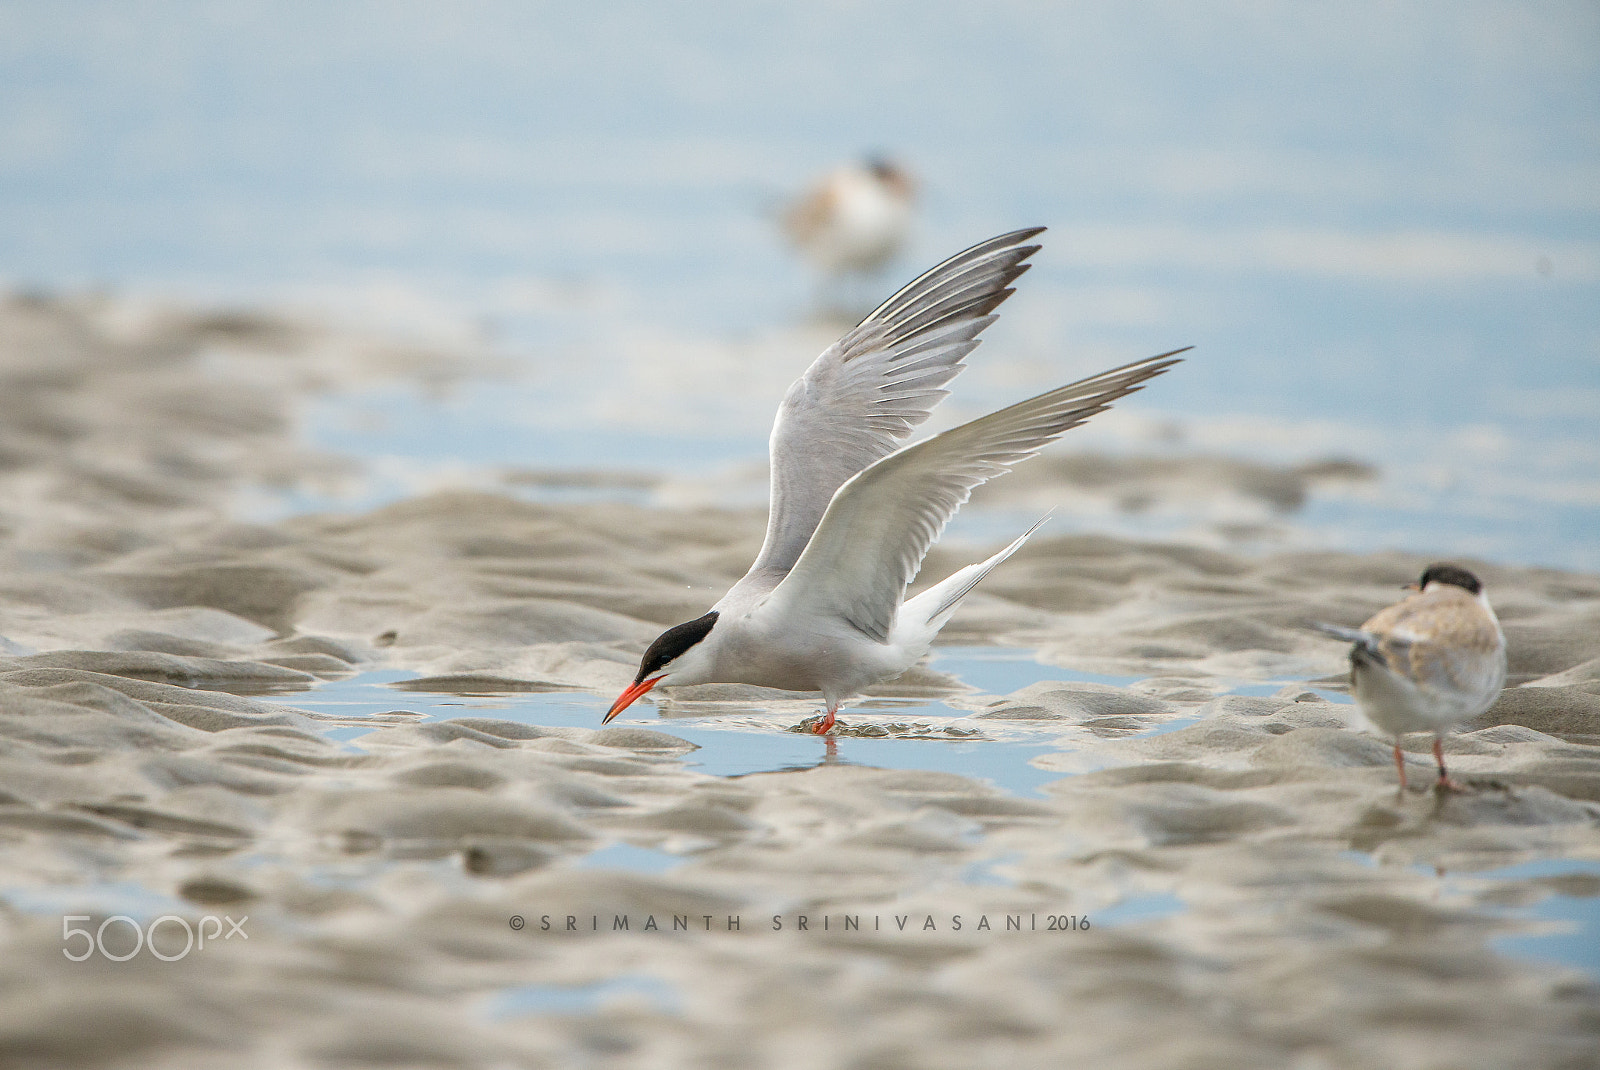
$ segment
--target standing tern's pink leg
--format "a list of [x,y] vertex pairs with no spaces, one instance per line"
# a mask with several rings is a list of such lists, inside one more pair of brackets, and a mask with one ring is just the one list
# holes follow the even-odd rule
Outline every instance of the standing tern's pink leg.
[[1435,789],[1443,791],[1465,792],[1469,790],[1465,786],[1449,777],[1447,773],[1442,753],[1442,741],[1440,737],[1436,736],[1433,746],[1433,752],[1438,764],[1439,776]]

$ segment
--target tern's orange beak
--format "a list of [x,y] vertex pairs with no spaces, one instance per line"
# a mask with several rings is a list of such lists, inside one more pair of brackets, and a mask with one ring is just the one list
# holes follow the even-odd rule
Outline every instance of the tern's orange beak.
[[625,690],[613,704],[603,720],[603,724],[608,723],[623,710],[639,698],[648,692],[662,680],[665,676],[658,676],[637,682]]

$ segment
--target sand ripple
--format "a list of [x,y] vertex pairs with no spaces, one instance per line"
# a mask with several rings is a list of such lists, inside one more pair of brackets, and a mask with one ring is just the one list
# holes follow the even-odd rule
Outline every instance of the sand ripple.
[[[263,323],[168,325],[114,346],[86,319],[35,309],[13,315],[11,329],[61,358],[5,424],[7,511],[0,578],[0,1063],[22,1066],[538,1065],[695,1066],[1581,1066],[1600,1038],[1600,991],[1592,974],[1501,952],[1541,904],[1600,895],[1600,577],[1476,562],[1506,619],[1513,685],[1497,706],[1446,744],[1453,770],[1479,789],[1459,798],[1397,793],[1387,744],[1347,729],[1340,649],[1304,629],[1306,619],[1356,621],[1390,600],[1423,562],[1403,554],[1238,556],[1189,546],[1093,537],[1040,538],[997,574],[953,627],[960,641],[1030,646],[1064,669],[1136,679],[1130,688],[1056,681],[983,697],[928,669],[906,686],[969,703],[971,725],[1061,733],[1035,764],[1060,775],[1033,799],[955,773],[835,763],[730,778],[695,771],[668,715],[655,727],[597,724],[606,700],[630,679],[639,649],[660,627],[698,614],[741,571],[761,539],[762,516],[748,511],[533,505],[489,494],[441,493],[365,514],[241,526],[214,508],[222,473],[248,454],[287,465],[275,398],[194,384],[196,347],[247,335],[293,364],[311,342]],[[296,707],[295,688],[381,665],[425,675],[413,688],[567,691],[592,696],[594,729],[478,717],[421,721],[398,708],[352,745],[337,732],[351,721]],[[246,933],[187,953],[171,921],[125,962],[63,957],[62,919],[247,917]],[[764,709],[771,696],[753,689],[664,696],[663,712]],[[142,422],[108,400],[134,388],[151,415]],[[1235,694],[1241,681],[1299,681],[1274,694]],[[1415,781],[1426,782],[1430,757],[1412,740]],[[927,567],[931,579],[962,562],[944,550]],[[13,336],[8,375],[30,367]],[[1293,497],[1294,485],[1263,481],[1261,494]],[[185,462],[155,460],[169,438]]]

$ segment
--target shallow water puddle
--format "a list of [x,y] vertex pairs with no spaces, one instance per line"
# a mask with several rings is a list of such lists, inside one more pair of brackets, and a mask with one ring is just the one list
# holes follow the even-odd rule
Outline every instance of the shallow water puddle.
[[[1043,787],[1068,775],[1034,759],[1074,749],[1075,721],[999,721],[973,717],[982,711],[928,697],[876,696],[842,711],[831,754],[828,742],[793,728],[819,711],[819,702],[790,704],[783,710],[718,702],[641,702],[614,724],[659,729],[697,746],[680,759],[690,769],[726,778],[804,769],[831,763],[961,774],[1023,797],[1043,795]],[[404,688],[418,673],[383,668],[324,683],[310,692],[282,696],[287,703],[332,719],[322,733],[357,750],[361,738],[408,715],[431,720],[487,716],[529,725],[600,728],[606,697],[586,691],[510,691],[455,693]],[[1112,677],[1042,664],[1029,649],[1000,646],[948,646],[934,649],[927,666],[974,689],[961,697],[1006,696],[1043,680],[1128,687],[1142,677]],[[1228,681],[1225,693],[1267,697],[1301,681]],[[1198,717],[1181,713],[1129,734],[1154,737],[1193,725]],[[1350,704],[1349,695],[1317,689],[1323,700]]]
[[933,669],[956,677],[968,685],[986,693],[1003,696],[1042,681],[1057,681],[1099,683],[1125,687],[1142,679],[1137,676],[1114,676],[1081,672],[1041,663],[1032,652],[1024,648],[980,646],[952,646],[934,648],[929,663]]
[[1093,913],[1093,923],[1106,926],[1115,926],[1156,921],[1183,912],[1186,908],[1185,903],[1175,894],[1167,892],[1131,896]]
[[[925,697],[878,696],[841,711],[844,732],[836,736],[831,757],[827,741],[791,728],[820,709],[820,702],[778,712],[751,705],[683,702],[660,707],[647,698],[616,722],[668,732],[699,748],[681,758],[687,767],[713,775],[731,777],[811,768],[829,761],[881,768],[950,772],[988,782],[1002,790],[1024,796],[1041,795],[1044,786],[1065,776],[1061,769],[1043,768],[1033,759],[1072,748],[1073,723],[974,720],[976,710]],[[433,692],[399,687],[418,674],[384,668],[325,683],[308,692],[282,696],[285,702],[337,720],[323,730],[329,737],[355,747],[360,738],[388,724],[364,720],[408,713],[426,719],[485,716],[534,725],[599,728],[606,697],[579,691]],[[1039,682],[1093,683],[1125,688],[1142,678],[1086,673],[1042,663],[1025,648],[975,646],[935,648],[928,666],[975,689],[965,695],[1009,695]],[[1223,694],[1271,695],[1298,681],[1235,682]],[[1190,726],[1198,718],[1179,714],[1133,734],[1158,735]],[[1348,705],[1349,695],[1317,691],[1321,697]]]
[[646,975],[623,975],[606,981],[585,985],[530,984],[503,989],[488,999],[483,1009],[486,1016],[494,1021],[534,1014],[578,1015],[594,1012],[606,1005],[621,1002],[647,1005],[657,1013],[676,1015],[682,1012],[681,1001],[675,989],[660,979]]
[[[644,702],[619,723],[651,727],[697,744],[698,749],[678,758],[690,769],[725,777],[811,768],[829,761],[884,768],[944,771],[984,780],[1005,791],[1026,797],[1069,774],[1033,763],[1038,756],[1072,750],[1071,722],[1020,722],[973,719],[975,711],[931,698],[873,697],[841,714],[845,725],[889,727],[885,736],[839,735],[830,756],[827,741],[791,729],[802,718],[816,712],[813,703],[791,703],[784,710],[716,703],[671,703],[666,714]],[[483,716],[545,726],[599,727],[607,697],[588,692],[541,691],[457,694],[397,688],[416,674],[398,670],[380,670],[325,684],[312,692],[286,697],[286,701],[324,715],[352,719],[407,710],[428,719]],[[966,696],[1003,696],[1044,681],[1106,684],[1123,688],[1141,679],[1082,673],[1041,663],[1028,649],[995,647],[936,648],[928,666],[975,689]],[[496,995],[488,1011],[492,1018],[528,1013],[580,1013],[615,997],[642,994],[624,985],[532,986]],[[660,874],[685,862],[681,855],[613,840],[575,861],[580,867]],[[1116,926],[1156,922],[1187,909],[1175,894],[1137,893],[1094,912],[1095,924]],[[958,880],[971,886],[1007,886],[1015,883],[1005,870],[1014,857],[1003,853],[967,863]],[[1272,695],[1299,681],[1232,682],[1225,693]],[[1192,725],[1200,718],[1180,712],[1138,733],[1153,736]],[[326,733],[356,748],[362,736],[380,727],[344,723]],[[1317,692],[1327,699],[1349,703],[1347,694]],[[673,1004],[644,992],[662,1011]],[[946,734],[971,730],[976,739]]]
[[[1600,859],[1548,858],[1481,870],[1441,871],[1430,865],[1413,865],[1412,870],[1438,882],[1437,898],[1457,900],[1471,910],[1516,923],[1517,932],[1489,937],[1486,946],[1507,957],[1558,964],[1580,970],[1600,982]],[[1369,867],[1378,865],[1376,858],[1353,850],[1342,855]]]
[[[749,706],[721,713],[660,716],[645,702],[616,723],[647,726],[682,738],[700,748],[682,757],[688,768],[726,777],[809,768],[831,761],[885,768],[950,772],[986,781],[1007,792],[1031,796],[1064,774],[1032,765],[1035,756],[1062,750],[1062,724],[971,721],[972,711],[925,698],[881,697],[844,710],[840,719],[848,726],[883,726],[883,736],[839,735],[830,758],[827,740],[788,730],[801,718],[788,713],[778,717]],[[325,684],[309,692],[282,696],[289,704],[342,721],[323,729],[329,737],[353,746],[363,736],[385,725],[359,723],[362,719],[405,711],[433,720],[479,715],[543,726],[599,728],[606,700],[590,692],[534,691],[460,694],[397,689],[396,685],[418,677],[414,672],[379,669]],[[1089,682],[1125,686],[1139,679],[1084,673],[1043,664],[1025,649],[996,647],[948,647],[935,650],[930,666],[986,694],[1005,695],[1041,681]],[[1176,718],[1151,730],[1168,731],[1193,719]]]
[[1023,858],[1020,852],[1006,852],[995,856],[979,859],[966,865],[959,876],[960,883],[971,886],[1008,887],[1015,886],[1016,882],[1013,878],[1000,871],[1002,867],[1014,864]]
[[581,868],[622,869],[633,872],[654,873],[665,872],[683,863],[686,857],[663,851],[634,845],[622,842],[614,842],[584,855],[576,864]]
[[143,924],[165,915],[185,916],[193,913],[193,905],[169,894],[160,892],[131,881],[104,881],[92,884],[20,886],[0,889],[0,900],[13,909],[39,915],[93,913],[97,922],[105,917],[124,916]]
[[1497,952],[1514,957],[1550,961],[1576,968],[1600,981],[1600,861],[1573,859],[1544,859],[1501,868],[1445,876],[1445,888],[1475,892],[1482,903],[1492,909],[1494,900],[1503,899],[1506,893],[1524,893],[1537,898],[1525,904],[1500,908],[1506,917],[1528,922],[1528,932],[1496,937],[1488,942]]

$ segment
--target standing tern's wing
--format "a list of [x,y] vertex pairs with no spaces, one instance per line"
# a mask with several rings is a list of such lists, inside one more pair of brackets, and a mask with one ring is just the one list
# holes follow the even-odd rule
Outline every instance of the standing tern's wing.
[[842,618],[863,635],[885,642],[907,585],[915,578],[926,552],[974,488],[1036,453],[1040,448],[1173,365],[1178,350],[1112,370],[1024,401],[897,451],[866,468],[839,488],[795,567],[774,590],[762,611],[801,619]]
[[1030,228],[998,236],[952,257],[904,287],[820,356],[786,392],[771,433],[770,515],[764,544],[751,571],[785,572],[795,564],[839,485],[893,450],[948,392],[941,388],[964,367],[962,360],[978,344],[977,337],[996,317],[990,313],[1013,292],[1008,285],[1029,268],[1025,262],[1040,246],[1020,244],[1045,228]]

